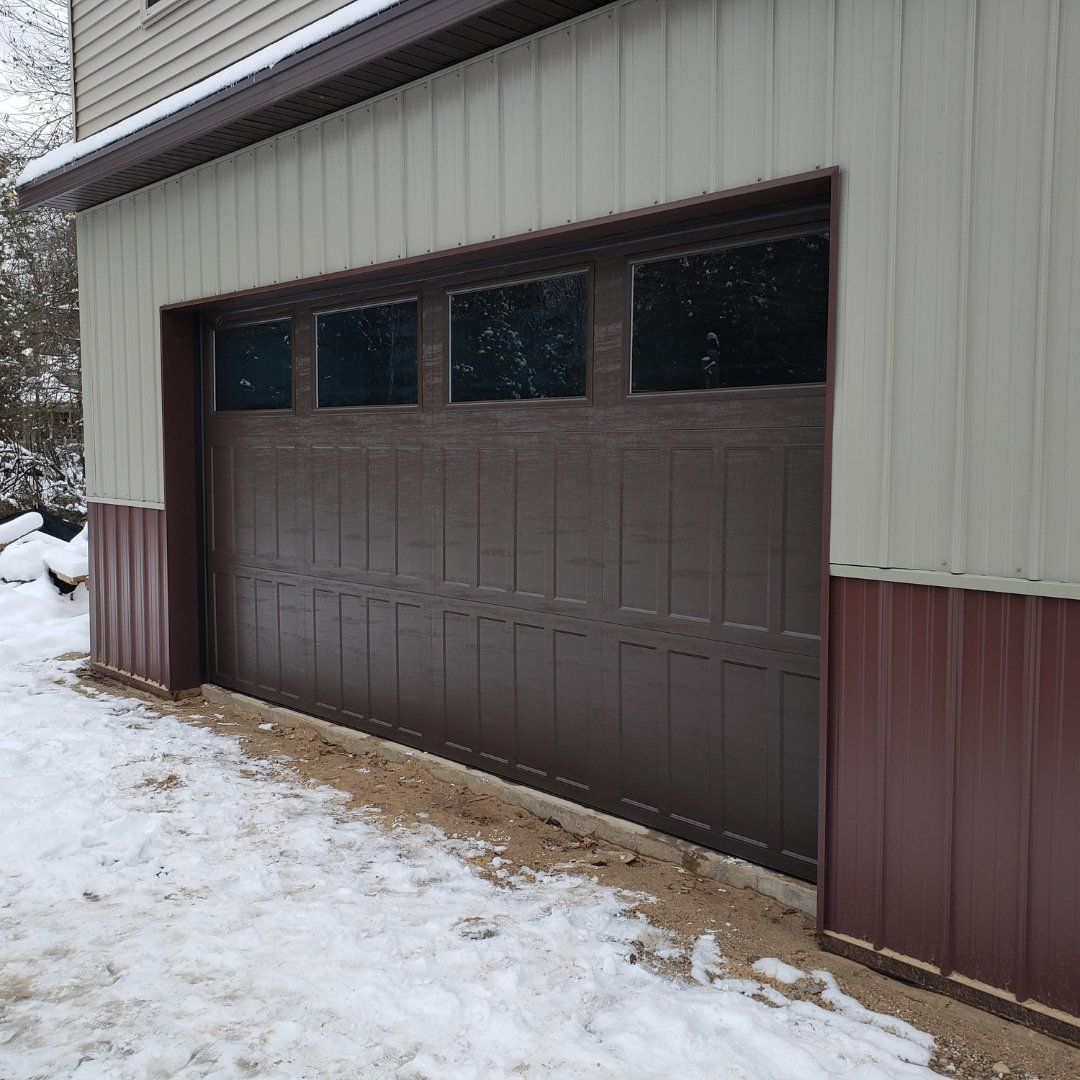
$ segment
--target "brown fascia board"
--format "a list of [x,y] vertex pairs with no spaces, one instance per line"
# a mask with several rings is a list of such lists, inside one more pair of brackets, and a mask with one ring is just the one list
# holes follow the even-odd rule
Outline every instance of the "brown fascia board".
[[[75,211],[84,210],[343,108],[339,77],[362,75],[366,65],[393,57],[405,61],[410,73],[388,82],[386,74],[374,94],[348,92],[357,102],[490,49],[492,25],[498,25],[506,43],[602,5],[594,0],[561,0],[556,6],[522,0],[404,0],[208,97],[43,176],[18,186],[21,207],[49,206]],[[410,57],[408,50],[422,43],[436,44],[444,32],[448,40],[436,49],[420,49]],[[469,23],[483,19],[483,37],[469,38]],[[319,88],[336,89],[332,97],[319,96]],[[303,104],[292,102],[300,93],[306,96]]]

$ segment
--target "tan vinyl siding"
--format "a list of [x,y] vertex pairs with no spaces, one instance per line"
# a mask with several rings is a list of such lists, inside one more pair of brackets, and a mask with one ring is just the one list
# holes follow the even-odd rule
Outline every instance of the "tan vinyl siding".
[[344,5],[347,0],[250,0],[228,3],[223,0],[161,0],[144,19],[144,0],[72,0],[73,69],[77,134],[82,139],[197,82]]
[[78,219],[84,275],[91,496],[160,504],[157,309],[160,305],[443,249],[837,164],[843,173],[831,559],[838,564],[1080,583],[1080,436],[1069,422],[1080,414],[1080,208],[1080,4],[1021,0],[629,0],[90,212]]

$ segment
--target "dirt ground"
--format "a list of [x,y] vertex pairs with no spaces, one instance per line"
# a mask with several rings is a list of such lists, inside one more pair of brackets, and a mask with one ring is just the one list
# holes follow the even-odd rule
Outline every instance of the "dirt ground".
[[[499,869],[578,873],[632,894],[647,894],[634,902],[650,921],[688,940],[712,931],[732,977],[761,979],[750,967],[759,957],[775,957],[804,970],[824,969],[833,973],[843,989],[871,1009],[898,1017],[933,1035],[936,1041],[935,1070],[945,1075],[964,1078],[1037,1077],[1041,1080],[1080,1080],[1080,1050],[964,1004],[899,982],[818,948],[813,919],[757,893],[698,878],[684,869],[655,861],[563,829],[557,821],[539,819],[523,809],[439,780],[415,763],[392,764],[372,754],[357,756],[327,742],[314,730],[267,727],[264,719],[196,697],[169,704],[85,671],[84,680],[97,688],[136,697],[185,721],[239,737],[250,754],[282,764],[303,779],[329,784],[350,796],[356,806],[378,808],[387,826],[434,825],[455,838],[477,838],[499,848],[499,867],[491,866],[491,852],[476,860],[476,869],[497,882]],[[689,967],[651,956],[643,949],[628,962],[640,962],[673,975],[687,975]],[[779,988],[787,995],[817,996],[821,986],[812,982]]]

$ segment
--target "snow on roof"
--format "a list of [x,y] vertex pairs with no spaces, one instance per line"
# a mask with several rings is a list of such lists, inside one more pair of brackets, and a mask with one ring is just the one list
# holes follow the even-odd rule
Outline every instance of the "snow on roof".
[[86,138],[64,144],[27,163],[16,180],[16,186],[22,186],[68,166],[85,157],[236,84],[257,73],[271,68],[284,59],[394,5],[400,0],[354,0],[338,10],[286,36],[212,75]]

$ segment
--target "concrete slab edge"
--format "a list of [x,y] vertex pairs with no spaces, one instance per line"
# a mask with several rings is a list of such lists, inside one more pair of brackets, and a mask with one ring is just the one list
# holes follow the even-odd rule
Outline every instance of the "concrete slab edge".
[[682,867],[696,876],[738,888],[747,888],[811,916],[816,914],[817,891],[814,886],[770,869],[761,867],[536,789],[486,773],[463,764],[211,684],[204,684],[201,691],[208,702],[232,708],[287,728],[306,727],[319,733],[326,741],[355,754],[373,753],[391,763],[414,762],[442,781],[462,786],[476,794],[493,796],[546,820],[554,818],[561,826],[577,834],[588,835],[648,858]]

